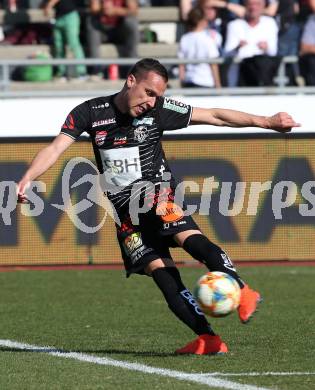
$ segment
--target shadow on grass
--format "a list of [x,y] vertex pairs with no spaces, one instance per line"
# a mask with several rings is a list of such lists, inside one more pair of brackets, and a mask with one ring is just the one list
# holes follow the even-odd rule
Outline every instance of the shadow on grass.
[[166,353],[150,351],[132,351],[112,349],[101,349],[97,350],[93,349],[75,350],[65,350],[53,348],[37,348],[32,349],[26,348],[24,349],[8,347],[0,347],[0,353],[2,352],[39,353],[50,353],[71,354],[69,353],[87,354],[92,353],[90,354],[113,355],[125,355],[136,356],[159,357],[176,357],[181,356],[175,353]]

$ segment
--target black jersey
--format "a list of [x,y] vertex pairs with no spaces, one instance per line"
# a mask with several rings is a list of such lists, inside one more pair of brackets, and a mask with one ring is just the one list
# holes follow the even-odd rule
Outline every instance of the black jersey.
[[129,201],[132,187],[134,183],[145,181],[153,183],[159,183],[164,172],[170,172],[162,147],[161,140],[164,130],[174,130],[189,126],[192,110],[191,106],[185,104],[166,97],[158,97],[154,108],[135,118],[120,112],[114,103],[114,95],[104,97],[100,97],[86,101],[73,109],[70,113],[61,129],[61,133],[76,139],[84,132],[88,133],[92,141],[95,156],[98,169],[102,176],[102,182],[108,197],[117,209],[125,205]]

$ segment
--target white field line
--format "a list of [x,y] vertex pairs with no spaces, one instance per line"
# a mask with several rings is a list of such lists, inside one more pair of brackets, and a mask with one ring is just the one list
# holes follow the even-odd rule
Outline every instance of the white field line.
[[230,377],[236,376],[234,377],[240,376],[238,377],[253,376],[308,376],[315,375],[315,372],[251,372],[245,373],[247,372],[241,373],[228,373],[215,372],[211,373],[203,373],[198,375],[205,376],[226,376]]
[[0,346],[10,348],[47,354],[53,356],[77,360],[84,362],[92,363],[100,365],[117,367],[133,371],[141,372],[147,374],[153,374],[165,377],[170,377],[179,380],[193,382],[206,385],[213,388],[237,390],[268,390],[264,388],[251,385],[237,383],[227,380],[213,377],[209,377],[199,374],[195,374],[178,371],[152,367],[146,365],[117,360],[104,357],[99,357],[82,353],[70,352],[64,352],[53,347],[48,347],[39,346],[17,342],[10,340],[0,340]]

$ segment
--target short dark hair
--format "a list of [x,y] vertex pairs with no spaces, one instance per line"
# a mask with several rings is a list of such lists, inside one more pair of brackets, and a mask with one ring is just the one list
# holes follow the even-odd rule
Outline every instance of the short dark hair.
[[159,61],[152,58],[144,58],[139,61],[129,70],[128,75],[132,74],[137,78],[145,73],[150,72],[150,71],[154,72],[162,77],[167,84],[168,80],[168,73],[166,69]]

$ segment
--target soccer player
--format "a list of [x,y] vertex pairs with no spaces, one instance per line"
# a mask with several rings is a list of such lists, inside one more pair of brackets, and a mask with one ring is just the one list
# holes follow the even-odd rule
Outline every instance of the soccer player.
[[[164,130],[173,130],[196,124],[206,124],[218,126],[243,127],[251,126],[274,130],[284,133],[299,125],[288,114],[283,112],[270,116],[257,116],[233,110],[214,108],[197,108],[163,97],[168,81],[167,70],[155,59],[142,59],[133,66],[128,75],[124,86],[117,94],[88,100],[74,108],[69,114],[58,136],[46,147],[39,152],[17,186],[18,201],[27,202],[25,191],[31,182],[51,167],[62,153],[85,131],[90,135],[98,168],[104,183],[106,193],[120,219],[121,224],[116,224],[118,240],[128,277],[132,273],[149,275],[160,289],[171,311],[199,337],[176,351],[177,353],[206,354],[226,353],[228,349],[225,343],[214,332],[189,291],[184,285],[169,252],[170,246],[180,246],[194,258],[203,263],[211,271],[223,271],[236,279],[241,289],[241,299],[238,311],[240,321],[245,324],[254,313],[261,298],[259,293],[253,290],[241,280],[227,254],[219,247],[202,234],[192,217],[184,215],[182,208],[174,202],[175,183],[162,148],[161,139]],[[135,185],[145,181],[151,183],[151,191],[145,190],[134,191]],[[135,211],[147,204],[147,212],[138,213],[138,221],[135,221]],[[167,188],[163,187],[165,176],[170,180]]]

